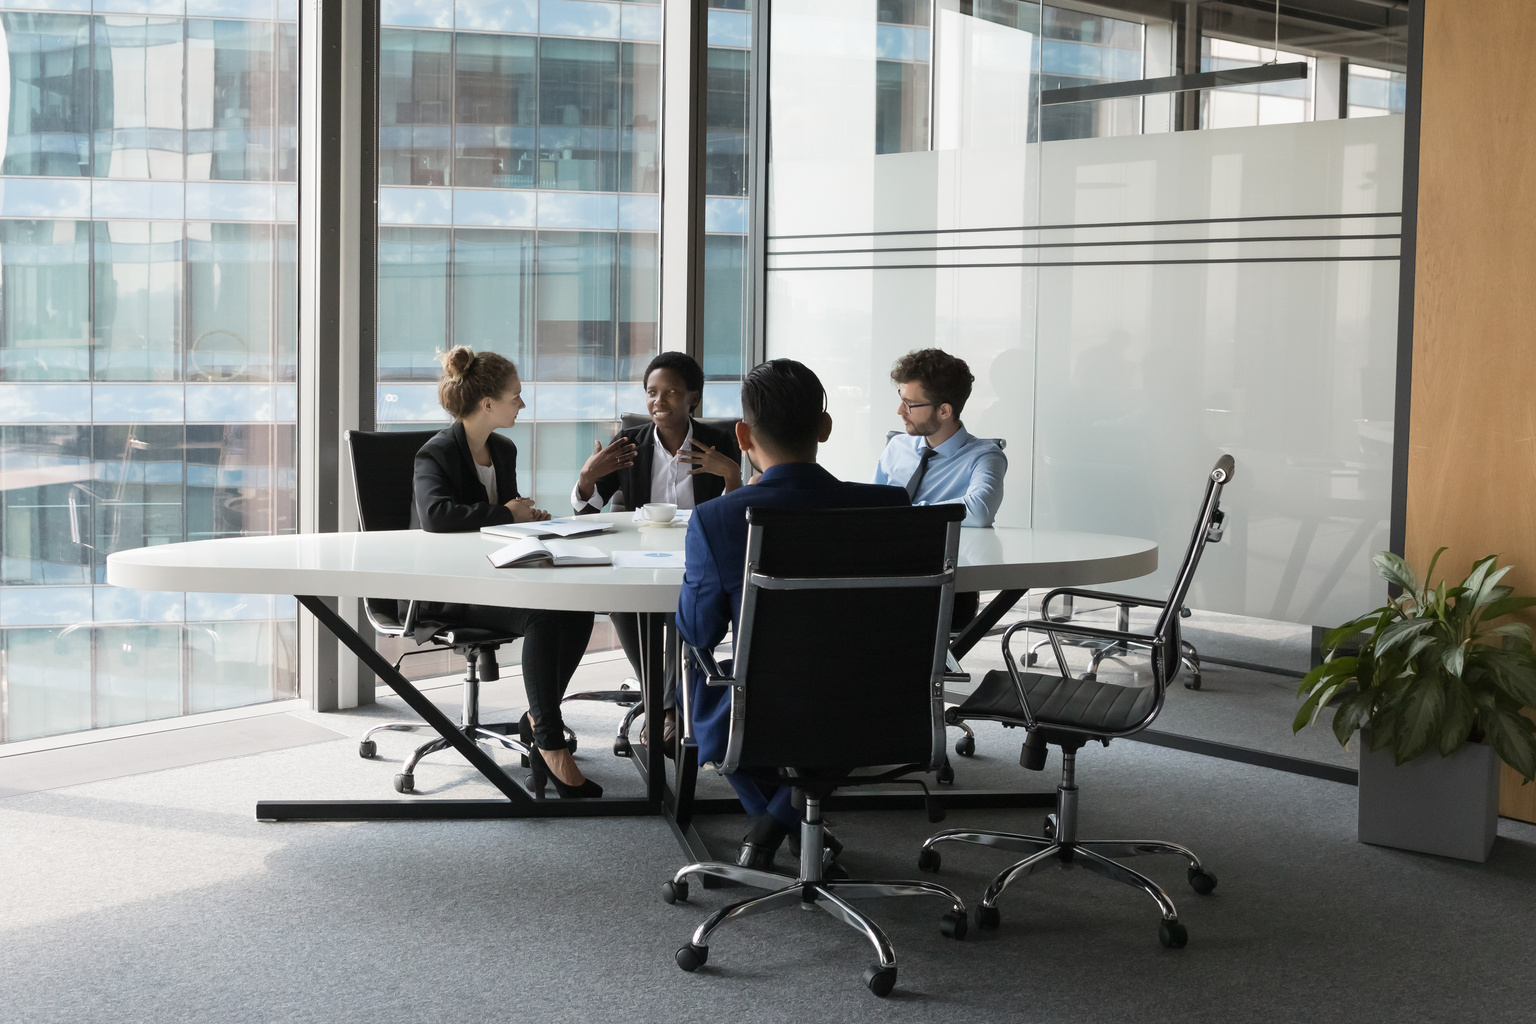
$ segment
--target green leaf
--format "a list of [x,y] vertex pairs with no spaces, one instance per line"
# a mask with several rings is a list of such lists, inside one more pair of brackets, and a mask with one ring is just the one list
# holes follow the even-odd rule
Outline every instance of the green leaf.
[[1532,736],[1536,728],[1536,724],[1518,712],[1485,714],[1479,716],[1486,742],[1493,746],[1500,758],[1528,782],[1536,778],[1536,737]]
[[[1424,577],[1426,589],[1430,586],[1430,582],[1433,578],[1435,568],[1441,555],[1448,549],[1443,545],[1435,553],[1432,558]],[[1443,580],[1442,582],[1442,591],[1443,589]]]
[[1457,682],[1446,688],[1445,708],[1438,740],[1438,749],[1442,757],[1450,755],[1467,742],[1476,719],[1475,710],[1466,693],[1466,687]]
[[1357,693],[1346,699],[1337,709],[1332,724],[1332,730],[1341,745],[1347,745],[1351,736],[1360,729],[1369,712],[1371,703],[1370,696],[1365,693]]
[[1532,639],[1532,628],[1524,623],[1514,622],[1491,628],[1483,632],[1482,636],[1488,637],[1497,636],[1502,637],[1506,636],[1518,638],[1528,642]]
[[1462,643],[1446,651],[1441,657],[1441,663],[1453,678],[1460,679],[1465,661],[1467,649],[1467,643]]
[[1498,618],[1529,607],[1536,606],[1536,597],[1519,597],[1507,596],[1492,601],[1484,610],[1484,618]]
[[1322,642],[1322,649],[1329,652],[1335,651],[1345,642],[1375,625],[1383,613],[1392,614],[1392,609],[1388,607],[1375,610],[1368,614],[1325,633]]
[[1436,734],[1445,703],[1444,692],[1439,681],[1430,677],[1420,677],[1418,681],[1405,692],[1401,704],[1401,725],[1393,749],[1397,764],[1403,764],[1423,754]]
[[1379,575],[1388,582],[1397,585],[1405,592],[1418,598],[1419,594],[1419,586],[1406,562],[1399,556],[1389,551],[1381,551],[1372,556],[1372,561]]
[[1375,654],[1378,659],[1394,647],[1425,632],[1436,624],[1433,619],[1424,618],[1420,619],[1407,619],[1394,623],[1376,635]]

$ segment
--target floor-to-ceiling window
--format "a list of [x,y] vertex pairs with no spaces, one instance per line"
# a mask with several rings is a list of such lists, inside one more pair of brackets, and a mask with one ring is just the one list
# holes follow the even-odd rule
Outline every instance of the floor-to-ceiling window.
[[297,0],[34,0],[0,3],[6,88],[0,171],[0,662],[0,742],[154,719],[295,695],[294,611],[290,600],[266,596],[136,592],[103,586],[106,555],[126,548],[196,539],[277,533],[295,530]]

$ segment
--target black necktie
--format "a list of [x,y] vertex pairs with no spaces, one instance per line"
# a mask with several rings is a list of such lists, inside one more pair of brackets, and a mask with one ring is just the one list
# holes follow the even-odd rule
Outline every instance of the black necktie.
[[924,443],[920,458],[919,465],[907,483],[905,488],[910,500],[915,501],[929,462],[936,454],[936,449]]

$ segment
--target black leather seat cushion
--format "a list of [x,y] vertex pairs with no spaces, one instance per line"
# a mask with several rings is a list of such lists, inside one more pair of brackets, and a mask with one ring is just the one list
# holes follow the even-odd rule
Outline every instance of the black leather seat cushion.
[[[1108,683],[1061,678],[1058,674],[1023,672],[1022,677],[1031,711],[1041,725],[1067,725],[1117,732],[1139,723],[1150,712],[1156,687],[1129,687]],[[988,671],[977,689],[957,710],[960,718],[972,716],[1010,720],[1023,724],[1024,718],[1017,691],[1007,671]]]

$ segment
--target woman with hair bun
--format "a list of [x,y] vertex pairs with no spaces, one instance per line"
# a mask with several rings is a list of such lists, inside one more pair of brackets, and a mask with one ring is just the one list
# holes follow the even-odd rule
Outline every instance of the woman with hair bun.
[[[455,421],[420,448],[415,460],[411,525],[432,532],[468,532],[484,526],[549,519],[549,513],[534,507],[532,499],[519,496],[516,477],[516,446],[497,430],[511,428],[525,405],[515,365],[501,355],[457,346],[441,357],[444,373],[438,384],[439,402]],[[562,797],[594,797],[602,794],[601,786],[585,778],[566,745],[560,701],[587,647],[594,621],[593,613],[471,605],[424,603],[419,607],[419,620],[521,634],[524,640],[522,666],[530,713],[520,722],[523,738],[530,743],[530,759],[536,779],[547,776]]]

